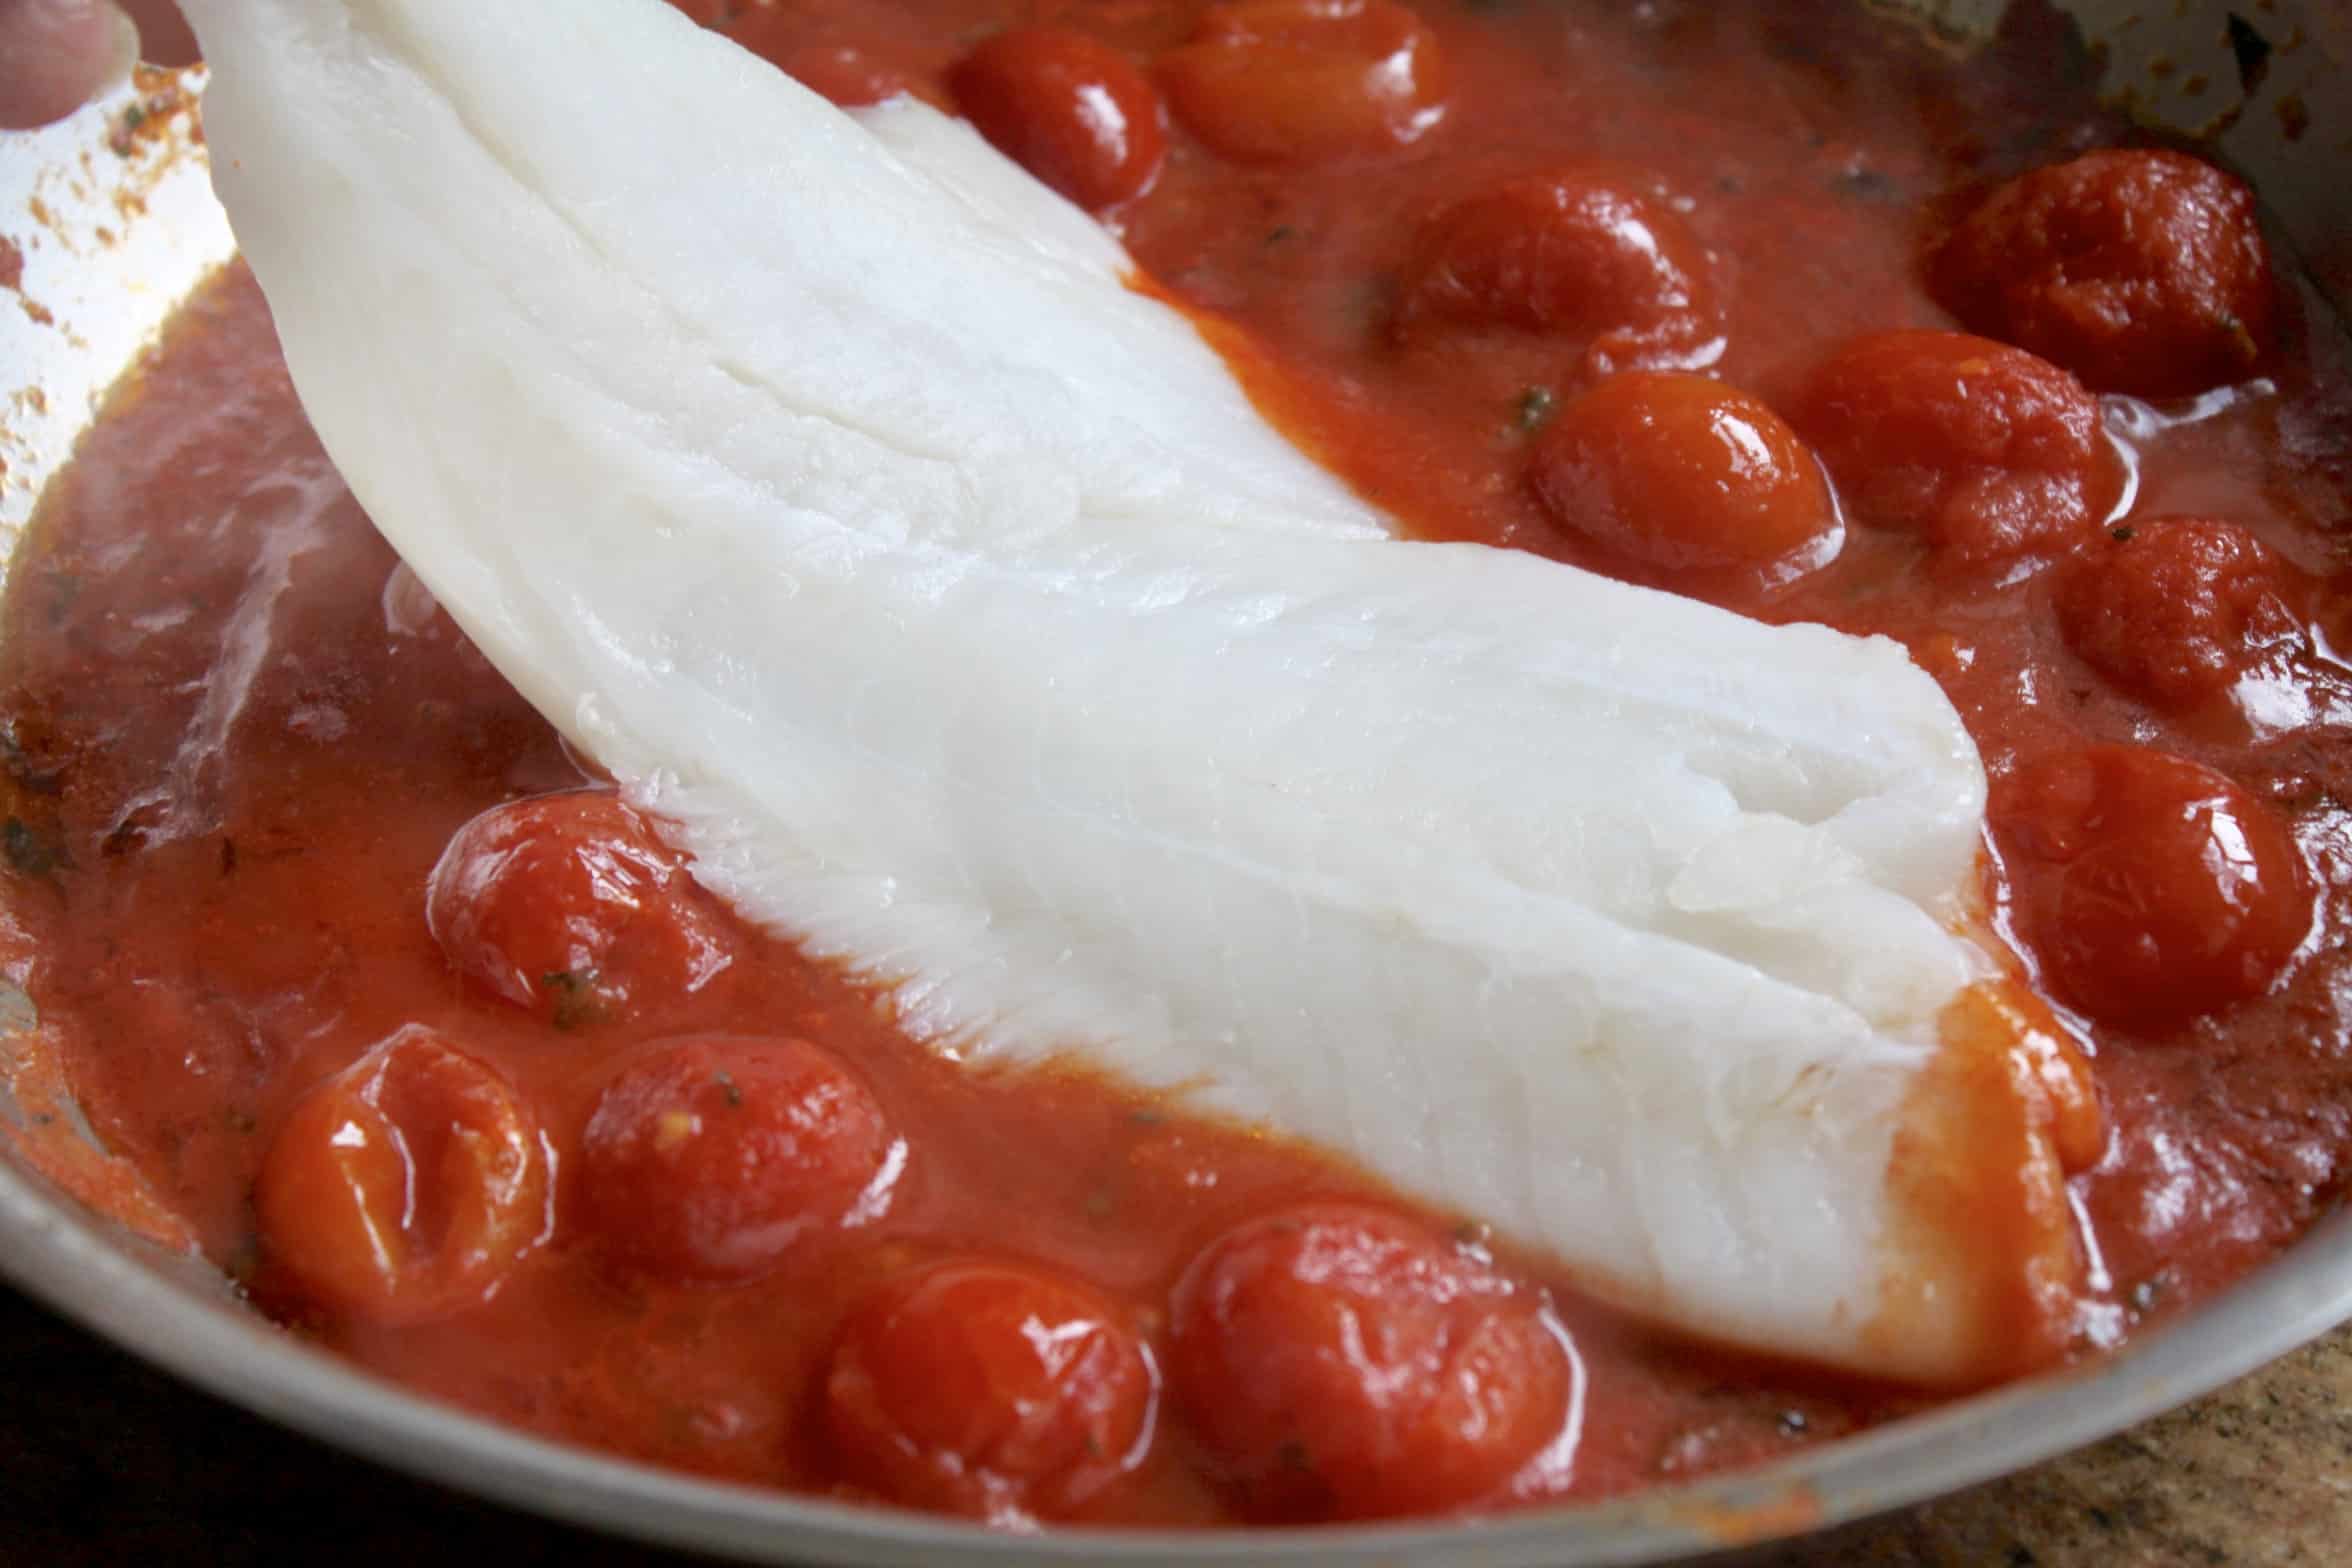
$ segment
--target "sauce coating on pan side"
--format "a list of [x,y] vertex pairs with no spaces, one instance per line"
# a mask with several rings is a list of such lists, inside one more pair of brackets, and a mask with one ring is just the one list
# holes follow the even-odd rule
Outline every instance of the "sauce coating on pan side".
[[[1897,1414],[1912,1398],[1663,1340],[1454,1217],[1418,1212],[1336,1162],[1070,1073],[971,1073],[909,1044],[868,996],[732,919],[570,758],[371,532],[304,426],[251,280],[233,270],[198,299],[59,480],[10,588],[0,658],[12,952],[95,1126],[270,1310],[368,1366],[517,1426],[700,1472],[1015,1520],[1292,1521],[1606,1494],[1760,1459]],[[1362,491],[1428,533],[1530,549],[1780,619],[1897,636],[1953,695],[1993,774],[1993,893],[2047,988],[2087,1019],[2110,1142],[2070,1194],[2097,1247],[2082,1350],[2216,1290],[2289,1241],[2340,1195],[2352,1141],[2344,895],[2347,677],[2335,660],[2352,419],[2300,302],[2232,245],[2217,305],[2152,256],[2106,242],[2117,200],[2236,203],[2172,164],[2003,183],[2124,135],[2095,112],[2058,24],[2026,7],[1986,58],[1958,67],[1902,31],[1855,28],[1846,6],[1706,7],[1301,0],[1087,7],[980,0],[913,6],[686,6],[849,103],[909,90],[953,106],[1119,229],[1158,289],[1263,345],[1242,367],[1262,407]],[[1993,290],[1969,256],[2096,253],[2090,303],[2030,265]]]

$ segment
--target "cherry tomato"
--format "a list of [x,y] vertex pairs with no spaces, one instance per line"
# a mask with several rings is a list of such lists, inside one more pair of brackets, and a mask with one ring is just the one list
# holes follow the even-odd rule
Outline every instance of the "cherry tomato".
[[2057,997],[2103,1023],[2153,1034],[2263,993],[2279,977],[2310,925],[2313,899],[2305,867],[2291,835],[2270,810],[2219,773],[2166,753],[2136,746],[2102,745],[2037,760],[2003,783],[1992,800],[1992,824],[2005,847],[2019,928],[2028,948],[2040,958]]
[[1813,456],[1783,421],[1757,399],[1701,375],[1632,371],[1606,379],[1562,408],[1537,439],[1528,473],[1535,493],[1555,522],[1631,562],[1667,575],[1750,571],[1778,578],[1820,563],[1838,543],[1838,524],[1828,487]]
[[2216,518],[2174,517],[2139,521],[2094,540],[2059,576],[2056,603],[2061,629],[2073,650],[2116,685],[2168,708],[2187,709],[2228,689],[2240,676],[2275,651],[2301,647],[2307,640],[2304,625],[2290,605],[2287,565],[2244,528]]
[[1562,1432],[1574,1379],[1565,1347],[1532,1298],[1498,1273],[1403,1216],[1362,1206],[1324,1204],[1269,1215],[1227,1233],[1195,1261],[1176,1290],[1171,1374],[1194,1429],[1250,1513],[1268,1519],[1357,1518],[1451,1509],[1492,1495]]
[[1211,150],[1239,163],[1293,168],[1392,152],[1421,140],[1443,120],[1447,109],[1444,66],[1434,36],[1409,10],[1388,0],[1235,0],[1209,6],[1189,42],[1163,56],[1159,73],[1176,114]]
[[1157,92],[1136,66],[1110,46],[1083,34],[1048,26],[1002,32],[979,45],[952,70],[949,85],[961,110],[991,143],[1077,205],[1098,213],[1139,196],[1153,183],[1167,154],[1164,115]]
[[719,1283],[744,1280],[771,1270],[795,1250],[830,1233],[876,1219],[888,1204],[903,1152],[872,1092],[828,1053],[805,1041],[786,1037],[696,1036],[669,1041],[636,1058],[604,1089],[586,1127],[581,1144],[581,1195],[588,1220],[610,1251],[648,1271],[685,1280]]
[[447,1314],[482,1301],[551,1230],[546,1149],[534,1114],[497,1070],[413,1025],[386,1039],[347,1069],[313,1087],[295,1104],[265,1155],[253,1196],[268,1259],[331,1308],[382,1321],[411,1322]]
[[492,808],[465,825],[448,843],[428,882],[428,924],[452,967],[504,998],[567,1028],[623,1017],[697,991],[732,961],[721,919],[645,821],[611,792],[588,790],[534,798]]
[[1590,172],[1551,174],[1515,179],[1447,208],[1424,229],[1401,277],[1397,326],[1408,337],[1440,325],[1497,326],[1556,336],[1587,346],[1589,371],[1598,376],[1634,366],[1689,366],[1721,339],[1721,322],[1706,252],[1678,215],[1621,180]]
[[852,1478],[899,1502],[1004,1521],[1067,1517],[1132,1471],[1149,1445],[1157,1394],[1157,1374],[1141,1341],[1113,1305],[1088,1288],[1026,1264],[965,1261],[934,1266],[890,1282],[853,1313],[835,1346],[825,1387],[825,1420],[834,1451]]
[[1990,566],[2065,548],[2097,527],[2114,507],[2123,483],[2122,465],[2104,436],[2098,402],[2065,371],[2020,350],[1966,334],[1919,330],[1869,335],[1848,342],[1815,371],[1791,405],[1792,421],[1820,453],[1851,515],[1862,524],[1917,533],[1946,558],[1963,565]]
[[2277,287],[2251,192],[2236,179],[2198,158],[2166,150],[2107,150],[2027,173],[1997,188],[1956,227],[1930,260],[1930,284],[1946,307],[1973,329],[2018,344],[2067,368],[2094,389],[2162,398],[2192,395],[2255,374],[2275,339]]

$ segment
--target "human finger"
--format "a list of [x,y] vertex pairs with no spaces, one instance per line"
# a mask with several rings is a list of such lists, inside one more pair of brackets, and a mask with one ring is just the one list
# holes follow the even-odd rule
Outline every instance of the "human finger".
[[109,80],[126,70],[136,50],[136,35],[128,18],[105,0],[0,0],[0,129],[22,129],[46,124],[71,113]]

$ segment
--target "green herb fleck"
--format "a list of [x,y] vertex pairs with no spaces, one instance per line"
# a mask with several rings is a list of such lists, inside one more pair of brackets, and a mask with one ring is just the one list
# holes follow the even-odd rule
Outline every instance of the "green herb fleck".
[[1269,248],[1285,243],[1296,237],[1296,229],[1288,224],[1280,224],[1269,230],[1264,239],[1264,245]]
[[52,625],[62,624],[70,614],[84,587],[83,579],[77,574],[62,568],[55,568],[46,573],[40,586],[48,593],[46,608]]
[[1538,428],[1549,418],[1556,404],[1556,395],[1550,387],[1533,384],[1519,395],[1516,406],[1516,416],[1519,429],[1524,432],[1531,432]]
[[542,976],[541,985],[554,994],[553,1024],[560,1030],[568,1031],[583,1027],[597,1020],[601,1010],[596,992],[597,970],[556,970]]
[[1155,1127],[1161,1125],[1165,1119],[1164,1113],[1156,1109],[1146,1107],[1133,1110],[1129,1118],[1132,1124],[1142,1127]]
[[45,833],[11,814],[0,827],[0,852],[4,852],[9,865],[20,874],[38,878],[51,878],[60,867],[70,866],[71,860],[63,845],[53,833]]
[[2111,531],[2111,537],[2118,543],[2130,542],[2135,536],[2135,530],[2130,524],[2115,526]]
[[1097,1188],[1089,1193],[1083,1203],[1083,1211],[1090,1220],[1101,1221],[1109,1219],[1116,1210],[1115,1200],[1107,1189]]
[[1836,189],[1848,198],[1863,202],[1880,203],[1904,200],[1905,193],[1899,182],[1883,172],[1868,168],[1849,168],[1839,172],[1833,182]]
[[43,796],[54,796],[62,792],[63,780],[58,771],[37,767],[19,739],[16,722],[10,721],[0,727],[0,771],[5,771],[9,781],[27,793]]

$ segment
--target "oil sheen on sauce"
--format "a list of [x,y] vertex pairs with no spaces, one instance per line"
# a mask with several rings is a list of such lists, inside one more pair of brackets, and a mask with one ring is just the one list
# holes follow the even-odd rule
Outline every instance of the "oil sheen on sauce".
[[[367,1367],[516,1427],[710,1475],[816,1490],[839,1485],[806,1413],[834,1326],[879,1280],[923,1259],[979,1248],[1048,1262],[1134,1306],[1146,1334],[1203,1238],[1287,1203],[1385,1195],[1344,1165],[1071,1073],[972,1073],[903,1040],[874,999],[780,945],[730,924],[731,964],[656,1024],[566,1029],[491,1002],[451,970],[424,923],[424,882],[454,831],[487,807],[587,778],[540,719],[491,671],[374,534],[306,429],[251,278],[233,268],[195,298],[53,487],[8,588],[0,668],[11,973],[36,1000],[94,1130],[260,1303]],[[1959,66],[1905,32],[1852,29],[1842,6],[1612,8],[1524,1],[1426,7],[1451,69],[1454,115],[1440,146],[1383,164],[1273,175],[1175,142],[1156,188],[1120,213],[1121,235],[1159,288],[1264,346],[1242,368],[1263,408],[1362,491],[1421,530],[1609,566],[1551,524],[1516,476],[1564,372],[1539,346],[1460,353],[1392,340],[1397,238],[1459,190],[1522,168],[1570,162],[1644,169],[1715,257],[1729,335],[1712,368],[1774,402],[1832,345],[1857,332],[1949,324],[1917,280],[1916,254],[1949,195],[2126,134],[2096,111],[2061,27],[2029,6],[1985,57]],[[409,1023],[433,1026],[503,1069],[563,1145],[629,1049],[656,1035],[719,1031],[801,1034],[858,1063],[923,1161],[882,1228],[825,1274],[712,1291],[612,1271],[589,1248],[543,1248],[485,1305],[431,1326],[377,1326],[314,1310],[260,1256],[250,1193],[268,1140],[299,1091]],[[1743,612],[1895,636],[1946,686],[1998,783],[2043,750],[2097,740],[2153,741],[2233,777],[2288,821],[2320,889],[2319,934],[2282,988],[2163,1038],[2094,1030],[2110,1143],[2069,1195],[2096,1246],[2084,1351],[2213,1293],[2289,1242],[2341,1196],[2352,1140],[2346,730],[2352,686],[2329,657],[2160,723],[2091,676],[2053,628],[2051,575],[1952,577],[1898,536],[1856,530],[1833,565],[1786,587],[1712,593]],[[1545,1287],[1582,1370],[1581,1426],[1521,1495],[1597,1497],[1769,1457],[1900,1414],[1915,1398],[1669,1340],[1590,1302],[1538,1259],[1504,1257]],[[2331,647],[2352,461],[2352,415],[2316,324],[2263,389],[2173,407],[2109,400],[2131,459],[2134,515],[2220,513],[2252,530],[2311,580],[2318,647]],[[1061,17],[1057,5],[951,0],[913,20],[869,6],[802,0],[759,24],[780,38],[887,39],[919,86],[936,82],[987,27]],[[1233,1517],[1173,1426],[1105,1519],[1212,1524]],[[1141,54],[1181,39],[1190,9],[1113,6],[1084,25]]]

